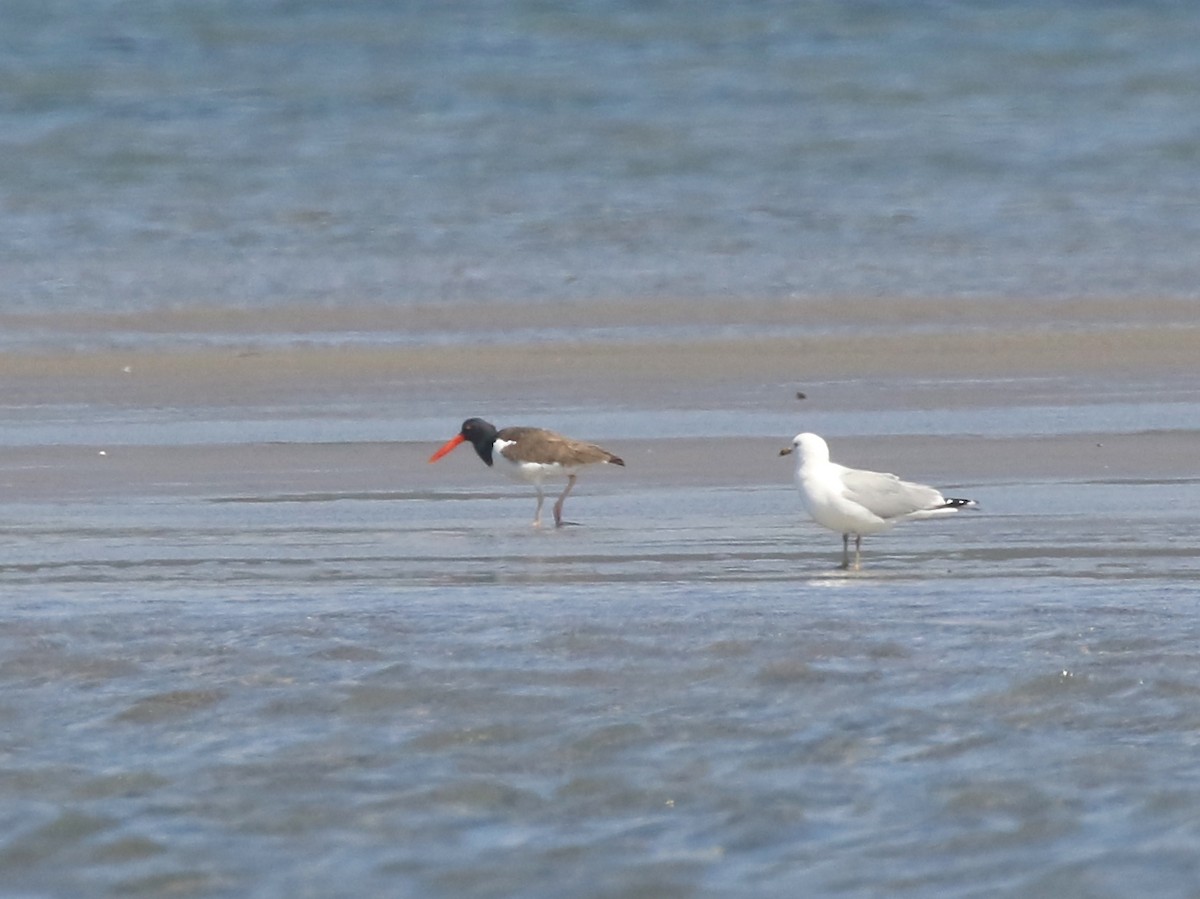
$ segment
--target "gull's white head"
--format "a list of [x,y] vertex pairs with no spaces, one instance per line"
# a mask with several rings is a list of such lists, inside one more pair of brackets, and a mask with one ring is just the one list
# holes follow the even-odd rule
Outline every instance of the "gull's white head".
[[790,446],[780,450],[779,455],[783,456],[795,453],[797,466],[812,462],[825,462],[829,460],[829,450],[826,441],[816,434],[806,432],[795,435]]

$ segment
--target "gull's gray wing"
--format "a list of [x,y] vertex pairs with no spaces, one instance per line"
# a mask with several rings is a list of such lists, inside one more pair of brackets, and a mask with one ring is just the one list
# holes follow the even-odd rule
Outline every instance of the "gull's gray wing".
[[944,507],[947,502],[938,490],[929,486],[903,481],[894,474],[854,469],[845,469],[841,476],[846,498],[861,505],[880,518],[886,520],[899,518]]

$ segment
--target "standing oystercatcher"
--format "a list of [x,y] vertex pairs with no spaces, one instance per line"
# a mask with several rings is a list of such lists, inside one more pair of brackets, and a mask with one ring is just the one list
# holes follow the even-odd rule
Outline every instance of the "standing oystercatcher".
[[463,423],[460,432],[448,441],[430,457],[429,462],[436,462],[464,442],[470,442],[481,459],[491,468],[498,460],[500,470],[514,480],[534,484],[538,498],[533,525],[538,528],[544,498],[542,484],[549,478],[566,477],[568,484],[554,505],[555,526],[562,526],[562,506],[575,483],[578,469],[587,465],[603,463],[625,466],[623,460],[599,446],[565,437],[549,430],[531,427],[509,427],[498,431],[492,424],[479,418],[470,418]]
[[[945,497],[935,488],[902,480],[893,474],[850,468],[831,462],[827,442],[816,434],[802,432],[794,438],[790,446],[780,450],[780,456],[796,453],[794,478],[806,511],[819,524],[843,535],[843,569],[861,569],[861,536],[888,530],[898,522],[942,516],[976,504],[973,500]],[[852,567],[848,549],[850,534],[855,535],[855,559]]]

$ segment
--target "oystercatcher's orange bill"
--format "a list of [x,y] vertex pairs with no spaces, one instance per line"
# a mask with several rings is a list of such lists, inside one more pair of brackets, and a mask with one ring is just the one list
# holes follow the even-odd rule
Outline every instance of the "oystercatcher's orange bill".
[[437,461],[446,455],[466,440],[461,433],[454,436],[432,455],[428,461],[431,463]]

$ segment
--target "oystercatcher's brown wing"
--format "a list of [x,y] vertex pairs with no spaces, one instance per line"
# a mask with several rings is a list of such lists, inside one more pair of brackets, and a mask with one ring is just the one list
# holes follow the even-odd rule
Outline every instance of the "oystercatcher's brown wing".
[[529,427],[513,427],[502,429],[497,437],[510,443],[500,451],[510,461],[533,462],[547,464],[559,464],[565,467],[575,467],[602,462],[624,466],[623,460],[597,445],[571,439],[545,429]]

